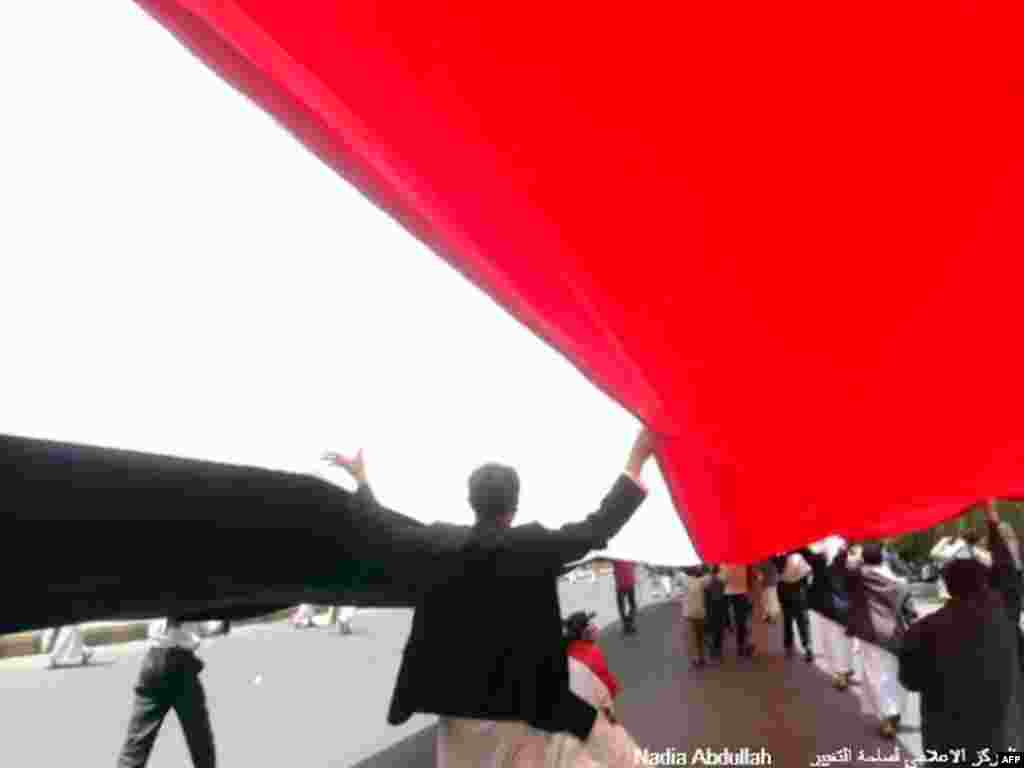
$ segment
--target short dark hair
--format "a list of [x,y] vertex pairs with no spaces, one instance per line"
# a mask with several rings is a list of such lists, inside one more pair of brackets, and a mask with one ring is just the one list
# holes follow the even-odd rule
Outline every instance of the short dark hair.
[[864,563],[870,565],[881,565],[883,561],[883,551],[880,542],[866,542],[862,547],[862,555]]
[[971,528],[963,532],[962,536],[965,542],[973,547],[978,544],[982,537],[980,532],[976,528]]
[[475,469],[469,477],[469,500],[479,522],[495,522],[500,518],[515,512],[517,508],[520,484],[517,472],[511,467],[495,463],[489,463]]
[[973,559],[955,559],[942,570],[942,575],[951,596],[959,598],[966,598],[986,591],[988,579],[988,570],[984,565]]

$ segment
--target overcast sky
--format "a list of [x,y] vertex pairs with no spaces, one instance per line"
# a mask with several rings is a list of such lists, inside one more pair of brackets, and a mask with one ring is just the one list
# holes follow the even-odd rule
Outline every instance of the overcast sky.
[[[309,153],[259,109],[212,74],[130,0],[77,3],[0,4],[0,62],[4,73],[5,111],[0,148],[1,253],[0,316],[4,330],[0,432],[283,469],[343,478],[318,463],[322,451],[365,449],[372,481],[383,502],[421,519],[470,523],[465,481],[472,468],[491,459],[517,466],[523,482],[520,518],[554,527],[591,513],[624,464],[639,423],[561,358]],[[652,495],[614,543],[612,552],[640,560],[684,564],[697,560],[653,461],[645,473]]]

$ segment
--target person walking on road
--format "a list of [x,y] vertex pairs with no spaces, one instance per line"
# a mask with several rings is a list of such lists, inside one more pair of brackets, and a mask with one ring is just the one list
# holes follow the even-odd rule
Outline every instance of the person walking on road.
[[705,649],[707,644],[706,639],[707,610],[706,606],[705,591],[710,584],[713,578],[708,568],[703,566],[699,576],[685,576],[685,589],[683,596],[682,612],[685,623],[686,636],[689,641],[691,664],[695,667],[703,667],[706,663]]
[[[564,567],[606,544],[624,526],[647,496],[639,476],[653,452],[653,436],[644,428],[634,441],[625,469],[596,512],[580,522],[551,531],[538,524],[511,526],[518,508],[519,478],[513,467],[485,463],[469,476],[469,501],[477,519],[475,526],[427,525],[383,507],[372,496],[361,452],[351,459],[331,452],[323,459],[348,471],[358,484],[357,498],[365,505],[348,513],[371,516],[406,548],[434,564],[432,572],[420,573],[412,629],[403,655],[388,716],[389,723],[399,726],[416,713],[438,714],[438,768],[476,768],[492,758],[498,748],[529,733],[543,733],[549,745],[558,733],[574,736],[556,740],[608,768],[634,767],[640,758],[625,731],[571,691],[556,581]],[[472,606],[476,625],[500,629],[482,642],[478,634],[458,631],[465,624],[467,606]]]
[[85,645],[80,627],[76,625],[55,628],[44,633],[43,642],[43,647],[49,654],[48,666],[52,669],[63,667],[82,666],[87,665],[94,655],[94,650]]
[[752,611],[752,606],[750,598],[751,581],[750,568],[744,564],[726,564],[721,567],[725,583],[724,595],[727,607],[735,626],[738,656],[743,657],[752,656],[756,650],[754,645],[749,641],[749,622]]
[[626,635],[636,633],[636,616],[637,612],[636,591],[636,563],[616,560],[612,562],[616,586],[616,594],[617,604],[623,631]]
[[[358,608],[354,606],[343,606],[338,609],[336,623],[338,633],[342,635],[352,635],[352,630],[351,622],[357,614]],[[333,624],[336,622],[330,622]]]
[[177,714],[195,768],[216,768],[214,739],[204,689],[199,676],[205,664],[194,654],[200,643],[197,625],[183,622],[176,617],[170,617],[151,631],[150,646],[145,655],[136,685],[132,711],[125,740],[118,757],[117,768],[141,768],[147,764],[157,736],[167,714],[173,708]]
[[705,634],[709,647],[711,662],[720,663],[723,658],[723,647],[725,627],[727,622],[729,608],[725,596],[725,582],[720,565],[714,564],[710,570],[708,581],[704,589],[705,623]]
[[[884,562],[881,544],[869,541],[862,546],[863,565],[848,567],[849,610],[848,632],[862,641],[861,650],[864,669],[866,689],[880,719],[882,736],[894,739],[907,699],[907,691],[900,685],[898,658],[904,635],[915,615],[911,595],[906,581],[894,575]],[[847,559],[845,552],[841,552],[836,559],[845,566]]]
[[974,762],[978,751],[984,749],[1003,751],[1023,748],[1019,710],[1015,702],[1021,694],[1017,631],[1005,618],[1005,607],[999,596],[988,588],[988,572],[981,563],[968,558],[956,558],[945,567],[944,576],[951,598],[942,608],[912,625],[905,635],[899,657],[899,680],[907,689],[921,692],[920,700],[923,748],[945,755],[947,750],[967,748],[967,760]]
[[779,598],[782,607],[783,643],[786,656],[792,656],[794,652],[793,624],[796,625],[804,652],[804,657],[807,662],[812,662],[814,657],[811,645],[808,615],[807,586],[807,579],[811,572],[811,567],[800,553],[794,552],[780,558],[776,564],[780,571],[778,586]]

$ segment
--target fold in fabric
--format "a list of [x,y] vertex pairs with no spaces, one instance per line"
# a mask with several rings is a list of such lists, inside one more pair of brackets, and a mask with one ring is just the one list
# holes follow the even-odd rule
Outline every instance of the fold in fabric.
[[482,3],[332,2],[281,3],[276,0],[137,0],[141,5],[224,78],[250,96],[318,155],[661,436],[659,460],[682,520],[702,557],[711,561],[754,562],[837,531],[858,540],[928,527],[980,497],[1023,494],[1024,410],[1020,406],[1019,287],[1024,281],[1024,141],[1024,57],[1019,56],[1024,7],[1018,0],[974,4],[913,1],[897,4],[671,4],[614,13],[530,1],[508,8]]

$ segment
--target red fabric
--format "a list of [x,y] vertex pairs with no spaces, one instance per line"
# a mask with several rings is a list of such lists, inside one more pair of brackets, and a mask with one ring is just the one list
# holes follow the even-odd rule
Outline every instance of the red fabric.
[[979,496],[1024,495],[1024,410],[1020,409],[1019,288],[1024,272],[1024,58],[1020,54],[1024,3],[912,0],[902,3],[689,3],[610,11],[596,5],[369,2],[246,0],[137,0],[208,62],[278,117],[296,135],[661,436],[658,458],[682,518],[706,560],[752,562],[835,532],[856,539],[904,532],[939,522]]
[[613,561],[613,570],[617,588],[624,589],[635,587],[636,581],[636,575],[635,564],[631,562]]
[[617,679],[608,668],[606,660],[599,646],[594,642],[582,640],[576,640],[569,643],[568,655],[585,665],[607,688],[612,699],[616,698],[620,690],[620,685]]

